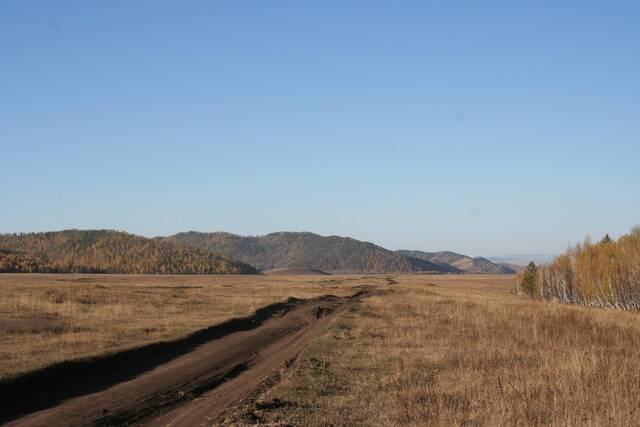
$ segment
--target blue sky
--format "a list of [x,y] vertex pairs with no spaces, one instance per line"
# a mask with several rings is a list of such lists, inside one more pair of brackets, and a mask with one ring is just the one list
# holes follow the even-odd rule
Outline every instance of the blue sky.
[[71,228],[114,228],[151,236],[193,230],[262,234],[286,229],[352,236],[395,249],[454,250],[475,255],[523,253],[556,253],[587,235],[623,234],[640,220],[640,1],[495,2],[259,1],[108,1],[3,1],[0,5],[0,183],[4,189],[0,211],[0,232],[38,231]]

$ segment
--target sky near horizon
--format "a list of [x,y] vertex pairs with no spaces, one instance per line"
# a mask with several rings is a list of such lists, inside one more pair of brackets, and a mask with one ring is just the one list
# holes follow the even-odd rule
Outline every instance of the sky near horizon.
[[640,1],[421,2],[335,1],[107,1],[2,1],[0,5],[0,184],[4,190],[0,210],[0,232],[44,231],[71,228],[112,228],[150,236],[193,230],[259,234],[287,230],[351,236],[395,249],[448,250],[483,256],[525,253],[555,254],[587,236],[620,235],[640,221]]

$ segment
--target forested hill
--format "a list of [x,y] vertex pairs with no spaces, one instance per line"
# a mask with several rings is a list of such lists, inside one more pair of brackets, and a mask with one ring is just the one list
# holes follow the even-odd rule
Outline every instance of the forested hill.
[[268,270],[287,267],[304,267],[334,273],[373,273],[460,272],[454,268],[437,264],[429,261],[403,256],[373,244],[349,238],[334,236],[323,236],[306,232],[280,232],[258,237],[245,237],[223,232],[211,233],[187,232],[164,238],[165,241],[174,242],[193,247],[215,251],[255,266],[262,270]]
[[67,231],[21,234],[0,234],[0,272],[61,272],[144,274],[254,274],[258,271],[252,266],[233,260],[229,257],[206,250],[188,247],[175,243],[142,237],[122,232],[106,230],[65,230]]
[[456,268],[465,273],[483,274],[514,274],[515,270],[503,265],[494,263],[485,258],[479,257],[474,258],[456,253],[447,251],[437,252],[427,252],[407,250],[401,250],[396,252],[401,255],[422,259],[444,265],[448,265]]

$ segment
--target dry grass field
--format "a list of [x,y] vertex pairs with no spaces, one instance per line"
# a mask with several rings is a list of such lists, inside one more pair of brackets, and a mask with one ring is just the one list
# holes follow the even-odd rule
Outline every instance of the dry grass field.
[[342,296],[353,294],[356,287],[382,280],[378,278],[315,276],[194,276],[118,275],[78,275],[0,274],[0,379],[18,375],[62,361],[114,352],[158,341],[174,339],[232,318],[249,315],[258,308],[290,297],[311,298],[327,294]]
[[512,295],[513,276],[397,276],[395,284],[389,287],[393,292],[369,298],[351,310],[333,319],[326,333],[312,341],[272,388],[262,393],[253,404],[229,412],[227,421],[245,423],[283,423],[287,425],[439,425],[444,426],[467,425],[523,426],[538,425],[638,425],[640,413],[640,318],[638,313],[553,304]]
[[285,425],[523,425],[637,425],[640,414],[640,314],[537,301],[513,294],[513,276],[414,275],[394,276],[392,281],[382,276],[140,276],[63,275],[0,275],[0,374],[6,378],[60,361],[113,352],[152,342],[177,338],[228,319],[250,314],[258,308],[291,296],[307,298],[328,294],[351,295],[364,284],[380,290],[331,319],[327,330],[309,343],[287,369],[282,369],[274,386],[264,390],[252,401],[227,411],[225,424],[281,423]]

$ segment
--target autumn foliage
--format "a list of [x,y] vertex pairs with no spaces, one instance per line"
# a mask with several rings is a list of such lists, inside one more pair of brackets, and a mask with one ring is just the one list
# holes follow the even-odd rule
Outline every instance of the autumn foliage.
[[529,269],[518,276],[518,291],[534,297],[565,303],[572,303],[602,307],[640,310],[640,226],[615,241],[607,236],[599,243],[593,244],[588,240],[571,248],[564,254],[556,258],[551,264],[538,267],[533,274]]
[[257,273],[256,269],[248,265],[210,251],[186,247],[182,245],[110,230],[68,230],[58,232],[0,235],[0,272],[61,273],[111,273],[134,274],[236,274]]

